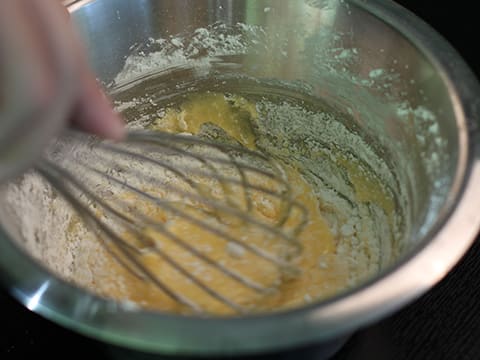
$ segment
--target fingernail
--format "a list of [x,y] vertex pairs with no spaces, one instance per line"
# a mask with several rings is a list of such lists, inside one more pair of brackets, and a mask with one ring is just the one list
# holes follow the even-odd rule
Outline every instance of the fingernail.
[[121,117],[118,114],[114,113],[109,124],[106,130],[106,136],[111,139],[117,141],[119,141],[125,138],[126,134],[126,130],[125,123]]

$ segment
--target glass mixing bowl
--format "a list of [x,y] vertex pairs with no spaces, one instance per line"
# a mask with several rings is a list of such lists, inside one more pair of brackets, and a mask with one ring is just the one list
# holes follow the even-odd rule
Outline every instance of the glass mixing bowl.
[[[93,68],[127,119],[156,113],[162,101],[173,101],[178,94],[212,89],[218,92],[236,92],[259,98],[265,95],[291,99],[320,109],[334,118],[335,122],[321,125],[319,120],[306,120],[284,134],[288,143],[305,142],[302,161],[315,164],[307,138],[329,149],[335,148],[358,159],[390,189],[397,218],[388,230],[390,237],[379,236],[379,269],[355,286],[335,296],[289,311],[232,318],[204,318],[158,313],[100,297],[66,281],[21,243],[25,241],[18,219],[8,204],[6,192],[1,193],[0,263],[2,284],[26,307],[62,325],[99,340],[136,350],[158,353],[191,354],[232,354],[272,351],[314,343],[327,344],[393,312],[427,291],[445,275],[468,249],[479,229],[480,215],[478,208],[480,172],[479,131],[479,87],[475,77],[455,51],[437,34],[419,19],[391,1],[277,0],[273,1],[233,0],[85,0],[66,2],[85,42]],[[343,195],[341,181],[325,174],[333,187],[332,196]],[[271,121],[266,132],[274,133],[288,122]],[[371,215],[372,224],[382,228],[382,216]],[[322,171],[335,165],[326,161]]]

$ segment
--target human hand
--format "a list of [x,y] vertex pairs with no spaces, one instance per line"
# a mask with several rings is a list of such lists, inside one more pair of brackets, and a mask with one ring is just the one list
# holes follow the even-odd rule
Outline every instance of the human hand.
[[113,112],[108,100],[101,91],[92,72],[89,68],[82,46],[69,20],[68,13],[58,0],[2,0],[0,4],[0,180],[12,173],[25,168],[41,151],[44,146],[68,124],[103,137],[119,140],[124,136],[125,132],[122,120]]

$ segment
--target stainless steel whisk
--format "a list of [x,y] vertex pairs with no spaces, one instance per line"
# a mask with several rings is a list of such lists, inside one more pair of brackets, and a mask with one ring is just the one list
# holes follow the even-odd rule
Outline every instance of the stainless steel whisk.
[[[168,238],[190,254],[244,286],[261,293],[272,291],[276,284],[263,285],[210,257],[197,246],[171,232],[165,222],[159,220],[145,209],[158,209],[165,213],[172,214],[228,243],[291,273],[297,270],[291,260],[302,250],[297,238],[308,220],[308,213],[304,206],[294,199],[294,193],[280,163],[257,151],[252,151],[217,136],[215,140],[197,136],[143,130],[130,132],[125,141],[118,143],[103,141],[73,131],[60,141],[64,147],[55,145],[47,157],[36,164],[36,169],[67,201],[76,211],[84,223],[97,235],[105,249],[123,266],[139,279],[150,282],[177,302],[199,313],[205,312],[194,299],[188,298],[142,263],[142,257],[145,252],[153,253],[210,296],[240,314],[250,311],[205,282],[202,277],[189,271],[180,260],[162,250],[155,238],[155,233]],[[261,242],[253,243],[227,230],[231,224],[251,229],[270,242],[278,243],[280,251],[271,251],[272,247],[263,248]],[[279,211],[275,219],[266,219],[258,214],[257,207],[265,202]],[[185,210],[184,205],[209,216],[197,216]],[[149,233],[144,229],[154,229]]]

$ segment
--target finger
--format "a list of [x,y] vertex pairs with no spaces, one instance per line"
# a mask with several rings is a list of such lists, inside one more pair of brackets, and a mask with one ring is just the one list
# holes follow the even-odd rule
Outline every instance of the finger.
[[15,109],[20,116],[5,116],[2,120],[2,125],[7,126],[6,122],[22,117],[26,119],[28,114],[37,113],[43,108],[48,107],[54,94],[53,74],[49,65],[45,50],[42,46],[43,40],[40,36],[40,31],[32,27],[28,17],[23,11],[21,1],[5,0],[0,13],[0,51],[2,63],[2,87],[3,93],[2,110],[7,112],[9,108]]
[[73,111],[71,122],[72,125],[84,131],[96,134],[103,137],[115,140],[121,140],[126,134],[124,122],[119,115],[115,112],[108,98],[96,80],[94,74],[89,65],[86,55],[87,53],[74,28],[72,28],[73,32],[72,39],[76,59],[81,74],[80,87],[80,93]]
[[[25,10],[24,0],[3,0],[0,15],[0,70],[1,74],[0,93],[0,180],[6,179],[19,173],[31,165],[36,158],[41,155],[43,149],[51,138],[55,136],[66,123],[67,114],[75,96],[76,81],[72,78],[73,68],[68,52],[63,49],[69,43],[57,36],[52,36],[54,25],[40,14]],[[54,56],[60,54],[61,58]]]
[[107,98],[101,90],[95,78],[91,74],[88,74],[82,79],[79,99],[74,109],[73,117],[71,121],[74,126],[84,131],[96,134],[100,136],[114,140],[120,140],[124,138],[126,132],[123,120],[116,114]]
[[74,112],[70,123],[85,131],[116,140],[122,139],[125,133],[123,123],[119,117],[114,113],[108,100],[100,89],[88,64],[86,57],[86,52],[68,16],[64,15],[69,12],[58,3],[48,2],[49,7],[35,10],[45,12],[45,18],[49,17],[56,22],[56,29],[63,28],[68,35],[68,50],[71,56],[73,53],[77,76],[77,96],[71,108]]
[[[34,44],[29,44],[36,54],[45,60],[45,64],[48,70],[47,75],[53,88],[53,93],[48,94],[50,101],[54,100],[57,107],[62,105],[67,109],[72,106],[78,87],[77,83],[79,74],[77,60],[74,54],[74,45],[70,39],[75,35],[65,14],[65,9],[56,1],[28,0],[15,0],[24,18],[24,22],[28,25],[35,38]],[[35,56],[31,61],[35,62]]]

